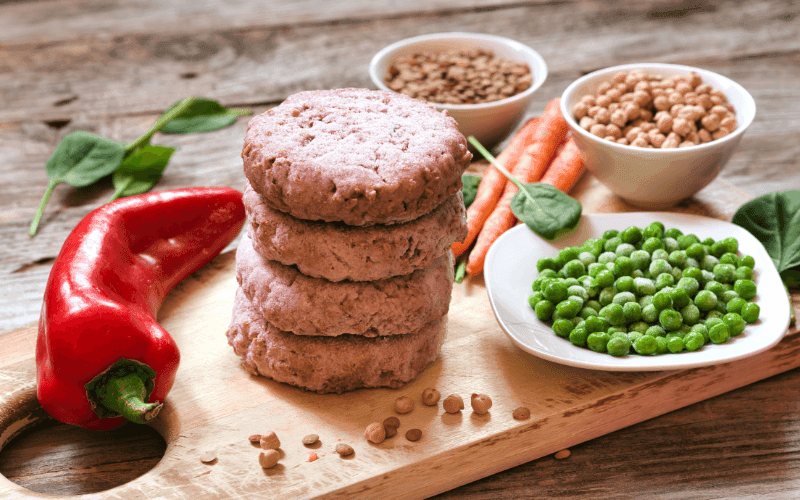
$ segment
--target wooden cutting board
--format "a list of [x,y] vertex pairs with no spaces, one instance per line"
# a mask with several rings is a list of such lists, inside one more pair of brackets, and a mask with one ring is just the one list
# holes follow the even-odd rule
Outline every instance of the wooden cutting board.
[[[367,389],[340,395],[318,395],[247,374],[225,338],[236,286],[233,252],[228,252],[179,285],[169,296],[158,317],[181,347],[182,359],[175,386],[154,426],[168,442],[165,456],[154,469],[128,484],[84,498],[106,498],[112,493],[119,498],[383,498],[428,496],[800,366],[800,335],[790,335],[766,353],[732,363],[682,371],[628,373],[595,371],[563,366],[534,357],[514,347],[496,323],[481,278],[470,278],[455,287],[449,317],[448,336],[440,357],[411,383],[400,389]],[[35,325],[0,334],[0,448],[24,428],[47,418],[35,398]],[[747,196],[720,179],[674,210],[728,220]],[[583,202],[585,213],[635,211],[587,174],[572,193]],[[367,424],[393,415],[394,400],[404,394],[418,401],[414,412],[399,416],[401,424],[398,435],[375,446],[362,437]],[[258,465],[259,449],[248,442],[248,435],[274,430],[282,441],[280,465],[267,471]],[[453,415],[418,402],[424,387],[435,387],[445,396],[454,392],[464,398],[468,409]],[[490,395],[494,403],[489,415],[472,414],[468,400],[473,391]],[[44,497],[0,477],[0,494]],[[356,453],[343,459],[332,451],[338,442],[351,444]],[[531,419],[517,422],[511,412],[520,405],[531,409]],[[406,429],[421,428],[424,437],[415,443],[404,439]],[[313,448],[300,444],[303,435],[318,433],[321,442]],[[217,456],[215,462],[203,464],[199,457],[209,450]],[[308,462],[312,450],[319,458]]]

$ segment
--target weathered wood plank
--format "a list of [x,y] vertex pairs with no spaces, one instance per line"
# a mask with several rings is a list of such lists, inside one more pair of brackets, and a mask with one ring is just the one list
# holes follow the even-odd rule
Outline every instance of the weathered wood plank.
[[[506,35],[537,48],[548,63],[551,75],[539,94],[542,100],[560,94],[568,83],[583,72],[617,64],[644,60],[698,65],[727,74],[745,86],[773,95],[781,93],[788,102],[798,101],[800,90],[789,82],[797,81],[797,66],[791,64],[800,52],[797,21],[776,18],[774,10],[742,7],[739,2],[728,2],[682,17],[655,17],[653,4],[634,4],[623,12],[610,12],[600,5],[585,2],[577,5],[567,4],[515,6],[484,12],[459,12],[449,16],[405,17],[316,26],[259,27],[198,32],[192,35],[159,34],[85,38],[39,47],[9,44],[0,49],[0,93],[6,102],[0,110],[0,121],[65,120],[79,113],[93,118],[160,111],[189,94],[216,98],[227,104],[274,103],[299,90],[353,86],[372,87],[366,71],[373,53],[389,42],[424,33],[458,30]],[[635,21],[642,29],[631,33],[626,26]],[[663,35],[657,43],[651,38],[654,32]],[[762,71],[754,71],[753,64],[763,64]],[[771,74],[770,81],[763,81],[762,74]],[[788,119],[791,108],[780,111]]]

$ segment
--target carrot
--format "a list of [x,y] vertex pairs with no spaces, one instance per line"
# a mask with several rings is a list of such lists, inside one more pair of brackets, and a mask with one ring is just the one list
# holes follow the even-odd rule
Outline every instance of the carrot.
[[[506,177],[494,167],[490,165],[486,171],[479,185],[474,201],[467,210],[468,237],[462,242],[453,242],[452,249],[455,256],[459,256],[466,251],[475,239],[500,198],[507,181]],[[526,147],[530,144],[539,122],[539,118],[531,118],[523,125],[505,149],[498,155],[497,160],[508,170],[513,172]]]
[[[522,183],[538,182],[545,172],[549,163],[555,152],[566,136],[568,129],[567,123],[560,111],[560,98],[555,98],[549,102],[533,135],[534,142],[527,147],[513,174]],[[466,273],[476,275],[482,272],[485,260],[489,247],[506,231],[514,226],[516,219],[510,207],[510,201],[519,189],[508,180],[499,201],[478,234],[475,245],[470,254],[467,262]]]
[[553,160],[542,178],[540,182],[549,184],[559,189],[567,194],[577,182],[585,170],[585,167],[582,161],[579,150],[574,140],[570,139],[566,144],[564,148]]

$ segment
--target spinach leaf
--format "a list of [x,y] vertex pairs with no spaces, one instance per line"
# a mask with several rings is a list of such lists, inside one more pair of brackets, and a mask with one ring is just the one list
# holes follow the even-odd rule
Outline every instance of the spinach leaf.
[[553,240],[561,234],[576,227],[582,215],[582,207],[580,203],[553,186],[540,183],[523,184],[510,202],[511,210],[517,218],[539,235],[548,240]]
[[121,163],[126,153],[126,145],[85,131],[76,131],[67,135],[57,147],[53,154],[46,163],[45,169],[50,181],[29,229],[30,236],[35,235],[45,207],[56,185],[65,182],[75,187],[85,187],[112,173]]
[[519,191],[514,195],[510,203],[511,210],[518,219],[539,235],[548,240],[552,240],[565,232],[575,228],[580,220],[583,208],[579,202],[551,185],[539,183],[532,183],[524,184],[515,178],[472,136],[469,140],[483,156],[505,176],[518,187]]
[[481,176],[466,174],[462,174],[462,191],[464,203],[467,208],[471,205],[474,200],[477,193],[478,186],[481,180]]
[[[223,106],[218,102],[210,99],[194,98],[191,104],[176,117],[168,121],[160,131],[169,134],[184,134],[214,131],[232,125],[238,116],[249,115],[252,111],[244,109],[229,109]],[[174,108],[180,104],[180,102],[172,106],[165,114],[169,113]]]
[[115,188],[115,192],[110,201],[123,197],[144,193],[150,190],[160,179],[170,158],[177,148],[154,145],[148,145],[138,149],[126,158],[113,174],[112,179]]
[[733,217],[732,222],[746,229],[762,243],[775,264],[782,278],[787,285],[797,287],[800,270],[800,190],[790,190],[761,196],[742,205]]

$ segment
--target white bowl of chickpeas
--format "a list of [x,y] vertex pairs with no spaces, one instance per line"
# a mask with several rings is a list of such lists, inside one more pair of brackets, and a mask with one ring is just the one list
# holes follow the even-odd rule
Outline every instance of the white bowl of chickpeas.
[[664,209],[692,196],[713,181],[732,155],[745,131],[753,121],[755,114],[755,103],[751,95],[737,83],[719,74],[699,68],[671,64],[641,63],[611,67],[588,74],[572,83],[561,96],[561,108],[579,148],[586,168],[615,194],[635,206],[650,209]]
[[459,130],[466,136],[472,135],[487,148],[492,148],[508,136],[522,120],[534,93],[547,78],[547,67],[543,58],[533,49],[517,41],[494,35],[474,33],[451,32],[418,36],[399,41],[384,48],[373,57],[369,68],[372,81],[379,89],[394,91],[427,101],[439,111],[445,111],[456,120]]

